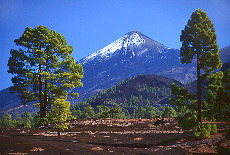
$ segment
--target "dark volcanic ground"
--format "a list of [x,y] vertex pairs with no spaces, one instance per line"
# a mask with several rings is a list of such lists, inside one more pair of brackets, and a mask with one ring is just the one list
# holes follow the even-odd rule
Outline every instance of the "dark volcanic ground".
[[112,119],[98,120],[78,120],[72,123],[72,128],[62,133],[60,137],[57,136],[57,132],[53,129],[27,129],[23,128],[17,129],[0,129],[0,154],[18,153],[39,154],[107,154],[176,154],[199,153],[217,153],[217,145],[218,145],[225,149],[229,150],[230,146],[230,140],[225,137],[225,131],[229,126],[228,122],[217,123],[218,129],[218,133],[205,140],[195,140],[190,137],[189,134],[182,132],[175,119],[169,119],[165,120],[165,125],[157,127],[152,124],[157,120],[141,119],[117,120]]

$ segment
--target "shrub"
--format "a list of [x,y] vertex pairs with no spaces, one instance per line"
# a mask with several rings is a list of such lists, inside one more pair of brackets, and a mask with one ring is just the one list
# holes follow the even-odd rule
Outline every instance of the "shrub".
[[200,126],[199,124],[193,128],[193,136],[198,139],[202,139],[209,138],[210,136],[211,131],[212,133],[212,124],[211,126],[210,122],[208,122],[204,124],[201,131]]
[[201,131],[199,128],[200,127],[195,127],[193,130],[193,136],[197,139],[203,139],[211,137],[210,136],[210,131],[203,127]]
[[201,133],[201,137],[200,138],[202,139],[211,137],[210,136],[210,130],[206,128],[202,128]]
[[200,125],[196,126],[194,126],[193,129],[193,136],[198,139],[202,138],[201,137],[201,132]]
[[6,114],[1,118],[1,122],[0,126],[3,128],[14,128],[13,119],[12,121],[11,115],[7,113],[8,114]]
[[211,132],[211,128],[212,130],[211,125],[209,121],[206,123],[205,123],[203,128],[204,128],[210,132]]
[[24,127],[31,128],[32,127],[33,119],[30,113],[28,112],[24,112],[22,116],[23,124]]
[[171,107],[166,107],[164,110],[163,115],[162,113],[162,117],[166,118],[169,117],[176,117],[176,111]]
[[217,128],[216,124],[212,124],[211,126],[211,130],[210,133],[212,134],[217,133]]
[[186,116],[178,117],[179,121],[179,123],[181,126],[183,130],[188,130],[192,129],[197,126],[198,126],[198,121],[196,116],[194,115],[190,116]]

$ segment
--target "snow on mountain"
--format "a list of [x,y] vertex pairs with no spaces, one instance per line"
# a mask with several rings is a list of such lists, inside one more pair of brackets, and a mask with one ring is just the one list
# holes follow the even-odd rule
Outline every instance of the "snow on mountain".
[[[82,59],[80,62],[83,64],[87,63],[87,62],[95,59],[96,58],[108,58],[116,52],[116,51],[121,50],[125,51],[125,54],[127,54],[127,50],[128,50],[139,47],[148,41],[145,41],[150,39],[148,38],[141,33],[137,31],[131,31],[115,41],[108,45],[102,49]],[[141,55],[149,49],[145,49],[141,51],[138,51],[138,53],[134,53],[136,52],[132,51],[132,56],[136,56],[136,55],[140,56]],[[161,52],[160,50],[159,52]]]

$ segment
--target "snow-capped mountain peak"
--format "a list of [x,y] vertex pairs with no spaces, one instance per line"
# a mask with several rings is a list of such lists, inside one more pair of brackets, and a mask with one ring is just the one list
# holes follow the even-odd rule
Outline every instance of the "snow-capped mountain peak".
[[123,41],[123,47],[126,48],[136,46],[138,46],[144,43],[145,43],[145,39],[144,39],[142,34],[140,32],[134,31],[132,31],[130,32],[124,36],[122,37],[124,38]]
[[97,57],[108,57],[112,55],[115,52],[122,49],[123,48],[124,50],[131,49],[134,47],[136,47],[140,46],[145,43],[145,40],[143,36],[144,35],[137,31],[131,31],[115,41],[110,44],[102,49],[84,58],[82,62],[83,64],[90,60],[92,60]]

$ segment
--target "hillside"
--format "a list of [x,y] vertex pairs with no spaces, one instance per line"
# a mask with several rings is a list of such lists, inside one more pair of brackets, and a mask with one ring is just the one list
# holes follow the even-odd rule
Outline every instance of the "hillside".
[[228,46],[226,47],[221,49],[220,52],[220,58],[224,64],[225,63],[226,63],[230,61],[230,46]]
[[166,77],[155,75],[137,75],[139,76],[135,77],[121,81],[117,85],[107,89],[103,90],[100,91],[93,96],[90,97],[86,99],[84,99],[84,101],[74,105],[73,108],[77,109],[89,104],[93,107],[95,108],[95,107],[103,104],[109,107],[116,105],[118,105],[126,109],[130,112],[133,112],[134,107],[155,106],[167,104],[168,104],[168,100],[171,95],[171,85],[174,83],[181,86],[183,85],[179,82],[175,80]]

